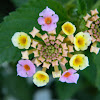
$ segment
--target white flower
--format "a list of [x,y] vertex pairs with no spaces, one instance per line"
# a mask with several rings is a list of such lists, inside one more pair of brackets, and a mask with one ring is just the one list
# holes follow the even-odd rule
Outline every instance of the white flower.
[[31,39],[26,33],[22,32],[16,32],[12,37],[12,39],[11,39],[14,46],[19,48],[20,49],[28,49],[29,48],[31,43]]

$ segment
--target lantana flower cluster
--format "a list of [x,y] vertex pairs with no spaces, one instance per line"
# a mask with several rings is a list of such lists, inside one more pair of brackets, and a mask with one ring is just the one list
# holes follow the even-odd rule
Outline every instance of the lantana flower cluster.
[[99,49],[96,44],[97,44],[98,41],[100,44],[100,17],[98,15],[99,13],[97,9],[93,9],[95,10],[91,10],[91,14],[86,13],[88,14],[84,17],[83,17],[86,22],[86,27],[88,28],[87,33],[88,31],[91,36],[92,40],[93,45],[92,43],[91,47],[90,52],[93,52],[97,54],[99,53],[99,51],[100,47]]
[[[52,74],[53,78],[59,78],[59,81],[69,83],[76,83],[76,85],[79,78],[79,74],[76,72],[79,70],[84,70],[87,66],[88,68],[89,64],[88,57],[83,54],[77,54],[73,51],[83,51],[88,49],[88,46],[90,46],[92,38],[88,32],[80,32],[75,35],[73,34],[76,32],[76,28],[75,25],[70,22],[65,22],[62,26],[62,31],[58,33],[56,33],[57,23],[59,20],[59,18],[57,14],[51,9],[47,7],[39,14],[38,22],[40,26],[41,24],[41,29],[46,32],[43,33],[45,34],[41,34],[39,30],[37,28],[33,27],[33,30],[28,34],[24,32],[16,32],[12,37],[12,39],[11,39],[14,46],[17,47],[22,50],[21,53],[22,55],[21,60],[18,61],[17,68],[17,75],[21,76],[22,77],[33,77],[33,82],[36,86],[41,87],[46,85],[49,81],[49,76],[47,72],[46,71],[53,67],[54,71],[53,69]],[[40,67],[43,69],[36,72],[36,67]],[[69,64],[71,68],[70,69],[67,63],[69,63]]]

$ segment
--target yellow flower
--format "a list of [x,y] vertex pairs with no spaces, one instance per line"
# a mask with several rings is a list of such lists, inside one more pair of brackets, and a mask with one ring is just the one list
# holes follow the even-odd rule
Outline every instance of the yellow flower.
[[86,68],[88,65],[89,67],[88,57],[83,54],[76,54],[72,56],[69,63],[71,64],[69,65],[75,69],[76,70],[80,70],[78,69],[82,70]]
[[31,39],[26,33],[22,32],[16,32],[12,37],[12,39],[11,39],[14,46],[19,48],[20,49],[28,49],[29,48],[31,43]]
[[75,24],[74,26],[71,22],[67,22],[63,24],[62,27],[62,31],[67,35],[71,35],[75,33],[76,29]]
[[91,38],[89,34],[90,33],[86,33],[80,32],[76,34],[74,38],[74,44],[75,48],[77,51],[82,50],[86,50],[91,43]]
[[43,71],[39,71],[35,73],[33,77],[33,80],[34,84],[38,86],[39,87],[45,86],[49,81],[49,77],[47,73]]

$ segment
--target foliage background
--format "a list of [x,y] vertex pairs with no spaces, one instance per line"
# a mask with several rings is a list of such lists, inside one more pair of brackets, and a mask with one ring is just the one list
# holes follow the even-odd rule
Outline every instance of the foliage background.
[[100,0],[1,0],[0,5],[0,100],[51,100],[69,100],[73,99],[78,100],[99,100],[100,98],[100,60],[99,62],[100,56],[100,52],[97,56],[93,53],[89,53],[89,51],[82,52],[89,57],[90,65],[89,67],[82,71],[77,72],[80,73],[80,78],[77,85],[75,84],[68,84],[59,82],[58,79],[52,79],[52,75],[50,81],[50,82],[46,87],[38,88],[32,83],[32,78],[27,78],[27,79],[16,76],[16,64],[17,62],[20,58],[20,50],[19,50],[12,45],[11,40],[12,35],[17,31],[22,31],[27,32],[27,33],[31,31],[33,26],[38,27],[36,28],[40,29],[40,27],[37,22],[38,14],[47,6],[54,10],[59,16],[60,19],[58,23],[57,31],[58,33],[61,29],[61,25],[66,21],[70,21],[75,24],[77,28],[77,32],[86,30],[85,23],[82,17],[86,15],[86,12],[88,12],[92,9],[93,9],[97,8],[100,13]]

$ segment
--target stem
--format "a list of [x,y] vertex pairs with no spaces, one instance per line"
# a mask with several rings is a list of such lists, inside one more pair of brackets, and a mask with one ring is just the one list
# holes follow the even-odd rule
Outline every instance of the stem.
[[42,35],[39,33],[37,33],[36,36],[40,38],[41,38]]
[[54,66],[55,73],[56,72],[58,72],[59,71],[58,66]]
[[62,31],[60,31],[60,34],[63,35],[65,33]]
[[46,72],[46,67],[44,67],[43,66],[42,71]]
[[67,43],[71,40],[67,37],[66,37],[63,42],[66,43]]
[[69,53],[67,55],[70,59],[73,55]]
[[67,70],[65,66],[63,65],[61,65],[61,67],[64,73],[66,70]]
[[30,49],[32,50],[28,50],[28,54],[32,54],[34,50],[35,49]]
[[94,42],[93,45],[95,48],[97,46],[97,42]]

